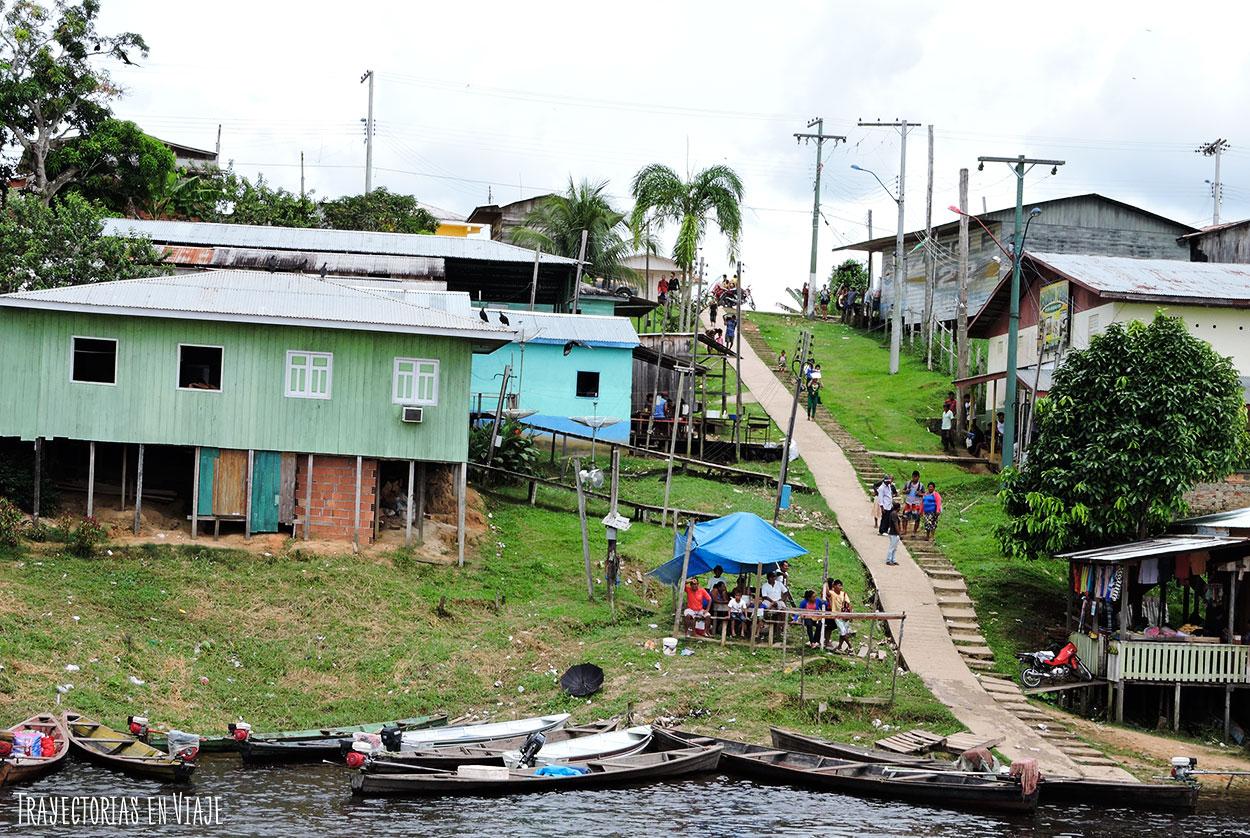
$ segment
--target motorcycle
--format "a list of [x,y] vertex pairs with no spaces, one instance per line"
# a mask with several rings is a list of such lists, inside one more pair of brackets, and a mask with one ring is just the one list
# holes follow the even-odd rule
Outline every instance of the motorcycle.
[[1040,686],[1045,681],[1063,681],[1073,677],[1091,681],[1094,675],[1079,658],[1075,644],[1070,642],[1061,647],[1043,651],[1015,654],[1024,666],[1020,677],[1025,686],[1032,688]]

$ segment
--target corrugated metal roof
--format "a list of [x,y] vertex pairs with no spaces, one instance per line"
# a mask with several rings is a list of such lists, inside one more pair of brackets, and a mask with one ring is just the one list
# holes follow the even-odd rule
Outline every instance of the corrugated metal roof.
[[517,339],[530,343],[562,345],[572,340],[578,340],[590,346],[632,348],[639,345],[639,338],[632,322],[627,318],[622,317],[579,314],[561,314],[510,310],[487,309],[491,322],[498,322],[499,315],[503,314],[518,333]]
[[1137,561],[1145,558],[1194,551],[1200,551],[1246,543],[1245,538],[1175,535],[1087,550],[1060,554],[1056,557],[1075,562],[1121,563]]
[[0,296],[1,307],[97,312],[134,316],[298,325],[317,327],[456,336],[507,343],[515,331],[491,323],[405,302],[391,296],[303,274],[228,270],[80,285]]
[[1227,511],[1189,518],[1176,522],[1174,526],[1181,527],[1231,529],[1250,529],[1250,507],[1246,507]]
[[1250,305],[1250,265],[1180,261],[1161,259],[1138,259],[1122,257],[1030,252],[1027,256],[1106,296],[1129,299],[1211,301],[1237,305]]
[[[255,248],[461,259],[489,261],[534,263],[534,251],[501,242],[478,238],[336,230],[316,228],[296,228],[216,223],[113,218],[104,220],[104,234],[119,236],[145,236],[158,244]],[[540,260],[545,264],[576,265],[576,260],[544,253]]]
[[1210,234],[1219,232],[1247,224],[1250,224],[1250,218],[1236,221],[1223,223],[1216,225],[1212,225],[1199,229],[1198,231],[1180,236],[1179,239],[1186,240],[1201,237]]
[[473,306],[469,293],[461,291],[448,291],[444,288],[427,288],[422,284],[350,277],[337,277],[329,276],[327,280],[376,294],[380,294],[418,306],[428,308],[481,322],[480,317]]
[[428,257],[392,256],[368,254],[286,251],[276,252],[272,249],[175,245],[165,245],[166,262],[180,268],[191,267],[211,267],[221,269],[270,270],[310,273],[319,273],[323,266],[329,274],[387,277],[401,279],[442,279],[445,275],[444,259]]

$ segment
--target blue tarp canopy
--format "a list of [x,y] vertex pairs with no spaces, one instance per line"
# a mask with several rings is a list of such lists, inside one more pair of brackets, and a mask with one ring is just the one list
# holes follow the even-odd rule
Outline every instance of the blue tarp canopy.
[[[709,573],[719,564],[728,576],[755,571],[757,564],[762,564],[765,571],[775,569],[779,562],[805,555],[809,552],[762,518],[752,513],[740,512],[694,525],[694,544],[691,551],[687,576],[697,576]],[[685,532],[679,532],[675,539],[673,559],[651,571],[650,575],[669,585],[676,585],[680,580],[686,542]]]

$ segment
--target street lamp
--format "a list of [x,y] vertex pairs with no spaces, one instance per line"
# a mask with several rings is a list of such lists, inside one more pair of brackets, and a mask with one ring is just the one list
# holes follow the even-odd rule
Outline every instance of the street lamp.
[[[1019,305],[1021,266],[1025,229],[1023,213],[1023,188],[1025,174],[1035,165],[1051,166],[1052,174],[1057,173],[1058,166],[1064,165],[1066,161],[1028,158],[1024,154],[1016,157],[979,157],[979,170],[983,169],[983,164],[987,162],[999,162],[1008,164],[1017,178],[1017,198],[1015,210],[1015,224],[1009,322],[1007,338],[1005,417],[1003,436],[1002,466],[1006,468],[1012,465],[1014,453],[1017,391],[1016,374],[1018,349]],[[1030,212],[1030,220],[1040,214],[1040,210]]]
[[[889,371],[891,375],[899,373],[899,357],[901,352],[902,302],[904,279],[904,208],[900,176],[900,191],[898,197],[889,189],[877,174],[856,164],[851,164],[852,170],[870,173],[890,198],[895,202],[898,208],[898,218],[896,232],[894,267],[893,298],[891,310],[891,333]],[[905,144],[906,131],[903,135]]]

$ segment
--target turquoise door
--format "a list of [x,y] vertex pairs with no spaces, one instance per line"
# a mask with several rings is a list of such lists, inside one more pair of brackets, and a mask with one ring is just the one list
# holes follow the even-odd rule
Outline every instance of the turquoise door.
[[213,516],[214,479],[215,465],[219,455],[219,448],[201,447],[200,452],[200,461],[198,507],[198,515],[208,517]]
[[281,453],[273,451],[254,451],[253,463],[250,524],[252,533],[278,532],[279,496],[281,480]]

